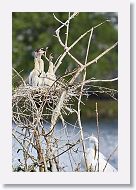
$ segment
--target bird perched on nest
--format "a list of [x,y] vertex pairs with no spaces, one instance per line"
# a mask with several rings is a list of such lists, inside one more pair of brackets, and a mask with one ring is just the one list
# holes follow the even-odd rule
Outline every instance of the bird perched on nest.
[[54,66],[52,60],[53,58],[51,54],[50,53],[49,60],[49,67],[47,72],[45,76],[46,77],[44,83],[47,87],[51,87],[56,80],[56,76],[54,72]]
[[[99,153],[99,157],[98,154],[98,139],[92,134],[89,138],[89,148],[87,148],[85,152],[86,152],[86,158],[87,164],[89,168],[89,171],[94,172],[98,172],[96,171],[103,172],[117,172],[117,171],[111,164],[107,163],[105,156],[100,152]],[[98,160],[98,156],[99,158],[99,163]],[[99,166],[99,171],[98,169]]]
[[44,55],[46,50],[43,48],[39,48],[41,49],[37,49],[34,53],[34,68],[31,72],[29,76],[29,85],[30,85],[34,87],[39,86],[44,86],[45,75],[44,68],[44,62],[41,57]]

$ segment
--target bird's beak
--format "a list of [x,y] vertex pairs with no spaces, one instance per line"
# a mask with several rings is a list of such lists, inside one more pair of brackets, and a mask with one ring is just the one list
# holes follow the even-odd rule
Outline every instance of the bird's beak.
[[46,49],[44,48],[41,49],[44,51],[46,51]]

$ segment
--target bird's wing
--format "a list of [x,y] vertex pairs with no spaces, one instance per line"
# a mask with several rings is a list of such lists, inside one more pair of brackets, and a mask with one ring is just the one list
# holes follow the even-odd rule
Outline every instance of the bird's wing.
[[93,149],[91,148],[87,148],[86,152],[87,164],[90,165],[95,165],[97,160],[95,158],[95,153]]
[[44,62],[41,58],[39,65],[39,71],[43,73],[44,71]]
[[[34,69],[33,69],[30,74],[29,77],[29,85],[36,86],[38,85],[39,77],[38,78],[39,74],[39,71]],[[34,83],[34,84],[33,85],[33,83]]]
[[40,78],[45,77],[46,77],[46,76],[45,72],[42,72],[39,77],[42,77]]
[[32,79],[33,71],[30,72],[32,73],[30,73],[28,78],[29,84],[30,85],[32,85]]

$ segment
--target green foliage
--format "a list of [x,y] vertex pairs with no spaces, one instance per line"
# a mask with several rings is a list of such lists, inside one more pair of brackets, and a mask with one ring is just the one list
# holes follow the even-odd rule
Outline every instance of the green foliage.
[[[25,13],[27,12],[14,12],[12,22],[13,52],[13,67],[19,72],[23,78],[27,78],[30,72],[34,68],[33,57],[33,51],[38,48],[43,47],[49,47],[49,53],[53,53],[54,59],[54,63],[63,50],[63,49],[58,42],[57,38],[55,36],[55,30],[61,25],[53,18],[53,13],[33,12]],[[116,42],[118,40],[117,23],[117,13],[79,13],[70,23],[70,29],[69,33],[68,46],[69,46],[82,34],[88,30],[92,27],[108,19],[112,22],[108,22],[94,30],[89,53],[88,57],[88,61],[90,61]],[[107,54],[99,60],[97,64],[90,65],[87,69],[87,78],[106,79],[117,77],[118,73],[118,51],[116,47]],[[84,64],[88,40],[89,38],[89,34],[79,42],[70,52],[80,61]],[[67,69],[72,70],[77,66],[72,59],[68,56],[66,56],[61,66],[57,72],[58,75],[62,75]],[[66,21],[68,17],[68,13],[54,13],[62,22]],[[99,83],[99,85],[112,88],[117,88],[117,82],[110,83]],[[117,106],[114,106],[112,102],[110,107],[112,114],[110,115],[115,116],[117,112]],[[108,114],[109,112],[105,105],[107,105],[106,100],[102,105],[105,111],[102,115]],[[62,39],[64,40],[65,36],[66,28],[63,28],[60,33]],[[13,89],[18,83],[19,85],[18,77],[14,76]],[[89,109],[83,107],[84,112],[86,116],[90,113],[94,113],[89,111],[90,107],[89,105]],[[47,71],[48,67],[46,60],[45,61],[45,71]],[[91,117],[95,117],[95,113]]]
[[[36,49],[40,47],[44,47],[48,46],[50,54],[52,52],[54,56],[54,62],[63,51],[57,40],[54,35],[56,30],[60,25],[54,18],[52,13],[34,12],[30,13],[22,12],[14,12],[13,15],[13,67],[17,69],[18,72],[22,71],[21,75],[26,78],[33,67],[33,56],[32,52]],[[117,28],[116,30],[117,22],[117,15],[114,13],[81,13],[73,19],[70,24],[70,29],[68,45],[70,45],[83,33],[92,27],[106,20],[107,19],[111,19],[112,22],[107,23],[100,27],[94,30],[93,39],[91,43],[90,52],[88,57],[88,61],[91,60],[97,56],[108,47],[117,41]],[[87,69],[87,77],[90,78],[92,77],[105,79],[110,78],[116,75],[117,77],[117,47],[109,53],[101,59],[100,59],[98,63],[91,66]],[[89,35],[88,35],[80,41],[71,51],[71,52],[79,61],[84,62],[87,45]],[[58,74],[64,73],[67,68],[74,68],[75,66],[72,61],[66,55],[65,62],[59,69]],[[68,17],[68,13],[54,13],[60,20],[64,22]],[[66,38],[64,28],[61,32],[62,39]],[[48,65],[45,63],[45,70],[47,70]]]

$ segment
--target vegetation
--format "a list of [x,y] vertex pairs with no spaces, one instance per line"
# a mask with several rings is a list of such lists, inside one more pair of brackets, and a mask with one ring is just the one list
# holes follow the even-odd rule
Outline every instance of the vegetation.
[[[33,68],[33,51],[38,48],[43,47],[48,47],[50,52],[52,52],[54,57],[54,62],[63,51],[63,49],[58,42],[55,36],[55,31],[58,27],[58,23],[54,18],[53,13],[36,13],[14,12],[13,15],[13,66],[21,75],[24,79],[27,78],[30,72]],[[90,52],[88,56],[88,60],[91,60],[99,55],[104,50],[111,45],[116,41],[118,37],[117,30],[117,14],[113,13],[80,13],[70,24],[70,31],[68,45],[72,44],[80,35],[92,27],[102,22],[107,19],[110,19],[111,21],[95,30],[92,38]],[[116,77],[118,74],[118,68],[117,61],[118,63],[117,51],[117,47],[110,52],[99,60],[99,64],[94,64],[90,67],[87,68],[87,78],[93,77],[99,79],[108,79]],[[88,40],[88,35],[79,42],[71,51],[73,56],[77,57],[79,61],[83,62],[85,58],[86,50],[85,48],[87,44]],[[70,70],[75,68],[76,66],[73,60],[66,56],[64,60],[65,64],[62,65],[57,72],[58,77],[59,76],[63,75],[66,70]],[[107,87],[110,85],[111,88],[117,89],[117,81],[110,83],[104,83],[104,85],[101,81],[98,85]],[[67,13],[54,13],[60,20],[65,21],[67,17]],[[13,79],[13,87],[18,86],[18,79],[15,75]],[[108,113],[112,117],[114,117],[115,113],[117,114],[117,108],[116,112],[113,106],[111,109],[113,108],[112,114]],[[65,37],[65,33],[63,28],[61,32],[62,39],[66,38]],[[45,59],[45,71],[47,71],[48,65]],[[96,98],[90,96],[89,101]],[[101,94],[102,98],[104,96]],[[105,107],[103,105],[103,110]]]
[[[58,43],[57,38],[53,35],[55,35],[55,31],[58,27],[58,24],[54,18],[52,13],[18,13],[14,12],[13,15],[13,66],[16,70],[20,72],[23,77],[27,77],[33,67],[33,57],[32,52],[36,49],[42,47],[49,47],[49,52],[52,52],[55,60],[57,59],[59,55],[63,52],[63,48]],[[104,13],[106,14],[98,13],[80,13],[70,24],[70,31],[68,45],[72,44],[81,34],[88,30],[92,27],[102,22],[107,19],[111,19],[112,21],[102,26],[98,29],[96,29],[92,39],[90,52],[88,56],[88,60],[91,60],[96,57],[104,50],[111,45],[117,40],[117,16],[113,13]],[[100,60],[99,59],[99,64],[95,64],[88,68],[87,77],[91,77],[108,79],[117,76],[118,69],[117,66],[117,48],[115,48],[106,55]],[[70,52],[76,57],[83,63],[85,57],[86,51],[85,47],[86,47],[88,40],[88,35],[79,42]],[[64,64],[58,69],[58,74],[62,75],[66,69],[70,69],[75,67],[75,62],[73,65],[73,60],[70,59],[69,56],[66,56]],[[67,17],[67,13],[54,13],[60,20],[65,21]],[[62,28],[61,35],[62,39],[66,38]],[[45,63],[45,70],[47,70],[48,65]]]
[[[107,98],[112,98],[117,106],[117,89],[113,88],[117,85],[116,81],[118,80],[117,75],[117,36],[116,25],[113,25],[106,17],[111,15],[94,13],[57,13],[54,15],[51,13],[13,13],[13,87],[14,85],[12,98],[13,108],[13,126],[12,130],[13,140],[13,148],[16,152],[19,164],[16,167],[14,164],[16,155],[13,156],[13,171],[19,171],[32,172],[36,171],[43,172],[78,171],[96,172],[104,171],[107,166],[112,172],[117,170],[108,164],[113,153],[117,150],[117,146],[106,162],[104,158],[99,157],[99,133],[99,112],[97,102],[95,104],[95,112],[97,137],[90,136],[91,128],[87,138],[85,140],[82,119],[83,107],[89,97],[101,99],[105,99],[107,105]],[[33,48],[42,47],[50,47],[43,50],[46,65],[52,65],[52,73],[58,77],[54,81],[51,86],[35,86],[27,85],[25,78],[27,78],[29,69],[33,69],[33,60],[26,54],[31,52]],[[88,139],[93,140],[94,146],[90,146],[90,154],[94,154],[91,159],[87,156],[86,141]],[[75,122],[72,124],[68,117],[70,115],[74,115]],[[72,133],[68,133],[70,128],[72,128]],[[52,60],[51,52],[55,58]],[[68,160],[69,166],[66,165]],[[102,166],[100,160],[104,164]],[[47,80],[46,75],[44,80]],[[62,156],[64,159],[62,162]]]

